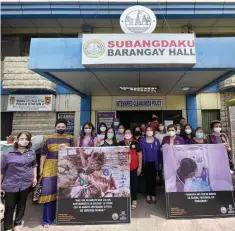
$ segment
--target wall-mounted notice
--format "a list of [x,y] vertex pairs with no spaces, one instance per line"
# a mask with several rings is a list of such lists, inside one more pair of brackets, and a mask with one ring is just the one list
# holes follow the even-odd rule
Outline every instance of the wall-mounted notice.
[[101,123],[105,123],[109,129],[109,127],[111,127],[114,120],[116,116],[116,112],[114,111],[98,111],[96,114],[96,127],[98,131],[99,129],[99,127]]
[[116,103],[116,108],[143,108],[147,107],[151,108],[158,107],[162,107],[162,99],[137,99],[133,100],[117,100]]
[[10,95],[9,94],[7,111],[26,111],[24,112],[31,111],[53,111],[54,107],[54,101],[55,97],[52,95]]

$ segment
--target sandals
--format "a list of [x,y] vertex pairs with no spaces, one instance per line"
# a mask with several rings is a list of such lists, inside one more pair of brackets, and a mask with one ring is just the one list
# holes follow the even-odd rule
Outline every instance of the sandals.
[[135,210],[137,207],[137,201],[133,201],[131,207],[132,210]]

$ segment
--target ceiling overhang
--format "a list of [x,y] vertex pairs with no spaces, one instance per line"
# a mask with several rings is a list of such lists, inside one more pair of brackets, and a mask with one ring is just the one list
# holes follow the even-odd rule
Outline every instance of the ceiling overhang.
[[[114,67],[110,68],[93,68],[91,67],[87,68],[82,65],[82,39],[32,39],[31,43],[30,54],[29,68],[56,83],[68,88],[77,94],[86,95],[150,95],[150,93],[145,93],[121,91],[119,87],[160,87],[155,95],[180,94],[196,94],[215,84],[228,78],[234,74],[235,66],[235,45],[234,47],[235,38],[196,38],[196,63],[195,67],[173,68],[156,67],[146,68],[137,67],[123,68]],[[182,91],[182,87],[189,87],[189,91]]]

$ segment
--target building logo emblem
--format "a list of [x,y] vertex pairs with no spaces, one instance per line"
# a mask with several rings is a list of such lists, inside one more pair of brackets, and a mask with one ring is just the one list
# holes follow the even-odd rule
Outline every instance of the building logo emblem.
[[90,58],[97,58],[103,55],[105,51],[105,46],[103,42],[99,40],[93,39],[92,40],[88,40],[84,45],[83,47],[83,51],[86,56]]
[[143,6],[141,6],[137,5],[137,6],[130,7],[125,10],[122,14],[120,18],[120,25],[124,33],[152,33],[155,29],[157,24],[157,20],[155,15],[152,10]]
[[15,97],[10,97],[10,105],[14,105],[15,103]]

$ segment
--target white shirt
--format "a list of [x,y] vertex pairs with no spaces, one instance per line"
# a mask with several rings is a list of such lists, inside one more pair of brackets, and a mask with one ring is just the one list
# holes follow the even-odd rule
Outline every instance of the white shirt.
[[167,135],[163,133],[162,135],[159,131],[155,136],[159,141],[161,146],[163,139],[163,138]]

